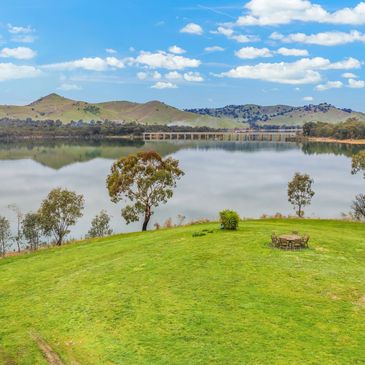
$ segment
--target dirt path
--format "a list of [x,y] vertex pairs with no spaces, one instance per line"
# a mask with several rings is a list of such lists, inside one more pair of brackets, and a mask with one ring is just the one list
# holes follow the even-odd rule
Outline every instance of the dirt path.
[[42,352],[47,361],[50,365],[66,365],[60,358],[56,352],[54,352],[50,345],[43,339],[41,337],[39,334],[32,332],[31,335],[32,339],[36,342],[39,348]]

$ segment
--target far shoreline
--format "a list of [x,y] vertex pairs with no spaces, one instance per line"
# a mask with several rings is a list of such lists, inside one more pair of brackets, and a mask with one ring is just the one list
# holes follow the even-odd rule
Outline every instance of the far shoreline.
[[321,137],[306,137],[305,140],[306,141],[312,142],[329,143],[347,144],[354,145],[365,145],[365,139],[347,139],[341,140],[333,138]]

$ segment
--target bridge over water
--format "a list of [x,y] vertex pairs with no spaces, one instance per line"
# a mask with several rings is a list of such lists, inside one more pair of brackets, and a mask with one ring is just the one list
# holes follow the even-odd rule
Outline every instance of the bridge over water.
[[143,140],[147,141],[182,140],[180,141],[186,140],[190,141],[194,140],[199,141],[199,140],[208,141],[210,140],[215,141],[273,141],[278,142],[297,141],[302,134],[301,130],[290,130],[280,129],[278,130],[264,130],[266,131],[251,130],[236,132],[147,132],[143,134]]

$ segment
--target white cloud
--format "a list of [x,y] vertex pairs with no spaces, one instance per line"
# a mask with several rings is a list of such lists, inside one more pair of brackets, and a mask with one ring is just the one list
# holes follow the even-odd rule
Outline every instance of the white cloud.
[[308,51],[304,49],[293,49],[295,48],[290,49],[283,47],[279,49],[278,48],[277,53],[284,56],[308,56]]
[[209,52],[221,52],[226,50],[222,47],[218,46],[209,46],[211,47],[206,47],[204,50],[204,51]]
[[346,44],[350,43],[359,42],[365,43],[365,34],[354,30],[348,33],[337,31],[324,32],[320,33],[311,34],[299,33],[295,33],[285,36],[279,33],[275,32],[271,34],[270,38],[276,40],[280,40],[286,43],[300,43],[316,45],[329,46],[333,46]]
[[187,53],[185,52],[187,51],[182,48],[175,45],[170,47],[169,48],[169,52],[171,53],[178,54],[182,54]]
[[199,25],[194,23],[190,23],[188,24],[180,30],[181,33],[185,33],[198,35],[202,35],[204,31],[203,32],[203,28]]
[[75,84],[64,83],[62,84],[58,87],[59,90],[68,91],[74,91],[81,90],[83,89],[79,86]]
[[17,80],[15,79],[32,78],[38,76],[42,73],[41,72],[40,70],[32,66],[21,66],[10,63],[0,63],[0,81]]
[[178,80],[182,78],[183,76],[179,73],[176,71],[172,71],[170,72],[166,74],[165,73],[165,78],[169,80]]
[[148,78],[148,74],[145,72],[138,72],[137,74],[137,78],[140,80],[146,80]]
[[161,51],[155,52],[156,53],[146,52],[142,51],[138,57],[133,60],[136,63],[154,68],[163,68],[171,70],[181,70],[187,68],[195,68],[200,66],[201,62],[200,60],[187,58],[182,56],[172,54]]
[[204,81],[204,79],[200,74],[199,72],[187,72],[189,73],[185,73],[184,76],[183,76],[186,81],[193,82],[200,82]]
[[114,49],[110,48],[106,48],[106,50],[105,51],[110,54],[115,54],[118,52]]
[[14,26],[11,24],[9,24],[7,25],[9,33],[14,34],[25,34],[32,33],[34,30],[29,26],[25,27],[21,26]]
[[0,52],[0,57],[7,58],[26,59],[31,59],[35,57],[37,53],[31,49],[26,47],[17,47],[15,48],[3,48]]
[[234,40],[240,43],[247,43],[259,41],[260,39],[259,37],[252,35],[244,35],[235,33],[233,29],[227,27],[219,26],[216,31],[211,31],[212,34],[218,34],[226,36],[229,39]]
[[159,89],[176,89],[177,87],[177,85],[170,82],[167,82],[159,81],[150,88]]
[[343,73],[341,76],[344,78],[350,79],[351,78],[353,79],[358,78],[356,77],[358,76],[353,73]]
[[311,96],[307,96],[303,97],[303,100],[307,102],[310,102],[314,100],[315,99]]
[[245,59],[252,59],[262,57],[271,57],[273,56],[271,51],[267,48],[244,47],[234,53],[238,58]]
[[161,79],[162,75],[157,71],[156,71],[152,73],[152,78],[156,80],[157,80]]
[[50,64],[43,66],[44,68],[52,70],[65,71],[70,71],[78,69],[82,69],[92,71],[104,71],[110,68],[116,68],[120,69],[125,67],[123,61],[114,57],[106,57],[105,59],[98,57],[92,58],[84,58],[76,60],[65,62]]
[[10,39],[14,42],[23,43],[33,43],[36,39],[36,37],[32,35],[19,35],[12,37],[12,39]]
[[331,89],[337,88],[337,89],[342,87],[343,85],[344,84],[340,81],[328,81],[327,83],[318,85],[316,86],[316,90],[319,91],[325,91]]
[[365,86],[365,82],[361,80],[357,80],[353,79],[350,78],[348,81],[348,87],[357,89],[362,88],[364,88]]
[[320,82],[322,77],[319,71],[326,70],[359,68],[361,65],[358,60],[351,58],[339,62],[331,63],[330,60],[320,57],[314,58],[304,58],[292,63],[281,62],[277,63],[261,63],[254,65],[246,65],[235,68],[221,74],[218,76],[224,76],[232,78],[238,78],[262,80],[272,82],[295,85],[316,83]]
[[329,12],[320,5],[314,4],[308,0],[250,0],[245,6],[246,10],[246,14],[238,18],[235,25],[242,26],[259,26],[289,24],[294,21],[323,23],[336,24],[341,24],[358,25],[365,24],[365,3],[361,2],[353,8],[344,8],[333,12]]

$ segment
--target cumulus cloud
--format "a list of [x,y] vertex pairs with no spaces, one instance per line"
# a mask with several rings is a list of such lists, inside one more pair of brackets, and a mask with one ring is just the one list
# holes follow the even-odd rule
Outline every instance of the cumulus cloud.
[[185,52],[187,51],[182,48],[175,45],[170,47],[169,48],[169,52],[171,53],[178,54],[182,54],[187,53]]
[[74,91],[81,90],[83,89],[79,86],[75,84],[65,83],[61,84],[58,88],[59,90],[66,91]]
[[110,54],[115,54],[118,52],[114,49],[110,48],[106,48],[106,50],[105,51]]
[[225,50],[223,47],[217,46],[212,46],[204,48],[204,51],[209,52],[221,52]]
[[41,74],[40,70],[32,66],[18,65],[16,65],[12,63],[0,63],[0,81],[4,81],[20,79],[37,77]]
[[34,42],[36,38],[32,33],[34,33],[34,29],[32,27],[28,26],[24,27],[25,26],[15,26],[11,24],[8,24],[7,27],[9,33],[12,34],[12,41],[20,43],[32,43]]
[[252,59],[262,57],[272,57],[273,55],[271,51],[267,48],[244,47],[234,53],[238,58],[245,59]]
[[198,35],[202,35],[204,31],[203,32],[203,28],[199,25],[194,23],[189,23],[180,30],[181,33],[185,33]]
[[161,79],[162,75],[157,71],[156,71],[152,73],[152,78],[156,80],[157,80]]
[[142,51],[139,56],[134,59],[133,62],[152,68],[162,68],[172,70],[181,70],[187,68],[195,68],[200,66],[201,62],[200,60],[188,58],[181,56],[173,54],[160,51],[154,53]]
[[148,74],[145,72],[138,72],[137,74],[137,78],[140,80],[146,80],[148,78]]
[[32,33],[34,30],[29,26],[23,27],[25,26],[13,26],[12,24],[8,24],[7,26],[9,33],[14,34],[25,34]]
[[303,49],[295,49],[293,48],[291,49],[283,47],[277,50],[277,53],[284,56],[308,56],[309,54],[307,50]]
[[320,84],[316,86],[316,90],[319,91],[325,91],[331,89],[337,89],[342,87],[343,85],[344,84],[340,81],[328,81],[328,82],[324,84]]
[[350,79],[351,78],[353,79],[358,78],[356,77],[358,76],[353,73],[343,73],[341,76],[344,78]]
[[107,57],[105,58],[95,57],[93,58],[84,58],[76,60],[45,65],[44,64],[43,68],[52,70],[63,71],[70,71],[80,69],[91,71],[104,71],[111,68],[115,68],[120,69],[125,67],[123,61],[114,57]]
[[204,79],[200,74],[199,72],[188,72],[188,73],[183,74],[184,80],[191,82],[200,82],[204,81]]
[[151,88],[158,89],[176,89],[177,87],[177,85],[170,82],[166,82],[160,81],[158,82],[152,86],[151,87]]
[[176,71],[172,71],[170,72],[166,74],[165,73],[165,78],[169,80],[177,80],[182,79],[183,76],[178,72]]
[[350,78],[348,81],[348,87],[356,89],[363,88],[365,87],[365,82],[361,80],[357,80],[353,79]]
[[365,24],[365,3],[361,2],[353,8],[344,8],[333,12],[329,12],[320,5],[314,4],[308,0],[251,0],[245,5],[246,13],[238,18],[235,25],[240,26],[260,26],[288,24],[295,21],[324,23],[335,24],[341,24],[358,25]]
[[37,53],[31,49],[26,47],[17,47],[15,48],[3,48],[0,52],[0,57],[7,58],[12,58],[21,59],[25,60],[34,58],[35,57]]
[[320,57],[314,58],[304,58],[292,63],[281,62],[277,63],[261,63],[254,65],[244,65],[218,75],[233,78],[240,78],[261,80],[278,83],[295,85],[316,83],[320,82],[322,77],[320,71],[325,70],[334,70],[359,68],[361,65],[359,61],[353,58],[349,58],[342,61],[332,63],[330,60]]
[[275,40],[279,40],[286,43],[301,43],[314,45],[331,46],[341,45],[350,43],[359,42],[365,43],[365,34],[355,30],[352,31],[347,33],[347,32],[334,31],[318,33],[313,34],[297,33],[290,34],[285,36],[285,35],[275,32],[271,34],[270,38]]
[[240,43],[245,43],[256,42],[260,40],[260,38],[256,36],[252,35],[246,35],[238,34],[232,29],[228,27],[220,26],[219,26],[216,31],[211,31],[212,34],[218,34],[223,35],[229,39],[234,40]]
[[303,97],[303,100],[307,102],[310,102],[314,100],[315,99],[311,96],[307,96]]

